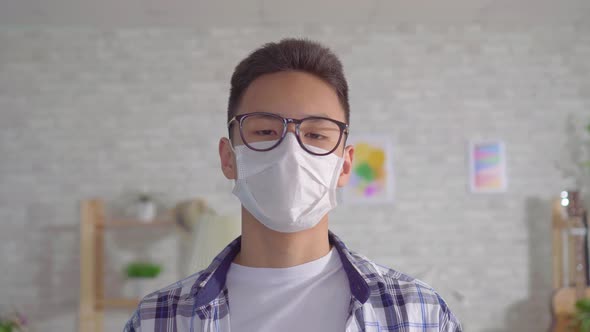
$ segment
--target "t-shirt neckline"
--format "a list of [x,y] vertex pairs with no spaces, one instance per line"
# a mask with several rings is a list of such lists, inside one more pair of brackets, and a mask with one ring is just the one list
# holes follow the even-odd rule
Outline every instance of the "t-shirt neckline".
[[343,266],[334,247],[325,255],[315,260],[302,264],[291,267],[283,268],[271,268],[249,267],[232,262],[229,271],[233,279],[245,281],[252,280],[270,279],[275,281],[292,279],[295,278],[309,278],[329,271]]

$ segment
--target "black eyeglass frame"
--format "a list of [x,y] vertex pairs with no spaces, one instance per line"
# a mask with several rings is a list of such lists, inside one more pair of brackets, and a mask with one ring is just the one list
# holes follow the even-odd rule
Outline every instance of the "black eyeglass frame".
[[[289,118],[283,117],[277,114],[265,112],[251,112],[253,113],[248,113],[237,115],[230,119],[227,124],[231,140],[231,126],[234,121],[237,121],[239,125],[239,132],[243,143],[252,150],[261,152],[270,151],[279,145],[285,138],[287,131],[287,127],[289,123],[295,123],[295,128],[296,138],[300,146],[308,153],[319,156],[325,156],[334,152],[340,144],[344,133],[346,136],[344,143],[349,134],[349,125],[343,122],[335,120],[330,118],[318,116],[313,116],[300,119]],[[255,148],[248,144],[244,137],[242,129],[243,127],[243,122],[248,116],[261,115],[274,117],[283,121],[283,130],[280,138],[275,144],[268,148],[262,149]],[[307,149],[301,140],[300,135],[300,124],[309,119],[314,120],[327,120],[333,122],[339,127],[340,133],[338,141],[334,148],[327,152],[320,154]]]

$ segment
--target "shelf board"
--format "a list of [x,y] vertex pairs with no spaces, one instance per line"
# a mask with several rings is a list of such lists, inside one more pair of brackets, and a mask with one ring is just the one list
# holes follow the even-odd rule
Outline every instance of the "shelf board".
[[97,305],[98,307],[105,308],[114,308],[133,309],[137,308],[137,307],[139,303],[139,299],[123,298],[106,298],[102,300],[103,301],[98,300]]

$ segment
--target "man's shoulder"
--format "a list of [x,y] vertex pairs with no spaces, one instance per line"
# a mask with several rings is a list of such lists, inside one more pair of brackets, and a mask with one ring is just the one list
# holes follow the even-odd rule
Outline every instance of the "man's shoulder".
[[[456,317],[452,313],[441,295],[425,282],[395,269],[378,264],[359,254],[352,252],[350,253],[355,261],[355,265],[364,276],[371,290],[369,300],[372,306],[376,309],[381,309],[384,311],[392,310],[398,313],[401,310],[420,312],[424,311],[429,316],[438,316],[441,322],[447,320],[456,321]],[[419,308],[417,311],[412,308]]]
[[434,291],[428,284],[416,278],[392,268],[376,263],[365,256],[349,250],[350,255],[352,258],[355,266],[364,277],[369,285],[375,285],[384,284],[394,286],[392,285],[417,288]]
[[425,282],[410,275],[389,267],[375,263],[373,263],[374,267],[377,272],[376,279],[377,283],[382,283],[387,286],[387,290],[391,290],[397,293],[406,291],[419,292],[427,296],[438,296],[438,294],[430,285]]
[[385,317],[398,316],[399,321],[405,321],[409,323],[426,324],[430,326],[436,324],[440,331],[449,331],[458,332],[462,330],[459,322],[440,295],[428,284],[418,279],[394,269],[378,264],[359,254],[349,252],[357,268],[363,275],[370,288],[370,296],[368,301],[375,310],[375,314],[387,321]]
[[140,331],[140,327],[147,328],[175,320],[180,316],[192,319],[195,313],[199,314],[196,309],[195,304],[196,295],[204,282],[210,275],[209,270],[203,270],[151,293],[145,296],[140,302],[137,308],[127,323],[124,329],[125,332],[133,332]]
[[167,307],[171,307],[172,306],[179,309],[183,309],[187,306],[192,309],[194,304],[194,296],[202,284],[211,274],[206,270],[202,270],[183,279],[175,282],[151,293],[145,296],[139,303],[139,310]]

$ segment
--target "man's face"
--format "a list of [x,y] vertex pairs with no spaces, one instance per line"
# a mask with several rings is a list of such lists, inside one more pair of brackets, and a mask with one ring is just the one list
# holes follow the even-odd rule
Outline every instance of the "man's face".
[[[262,112],[273,113],[288,118],[301,119],[313,116],[319,116],[345,122],[345,114],[337,95],[330,85],[313,75],[302,72],[280,72],[261,76],[251,83],[242,97],[237,115],[255,112]],[[229,179],[236,179],[235,157],[232,152],[227,138],[221,138],[219,149],[223,173]],[[343,186],[348,182],[354,151],[352,146],[344,147],[345,141],[344,134],[340,144],[333,153],[345,159],[337,186]],[[231,128],[234,146],[243,144],[240,137],[238,125],[234,122]],[[295,124],[289,124],[288,131],[295,134]]]

